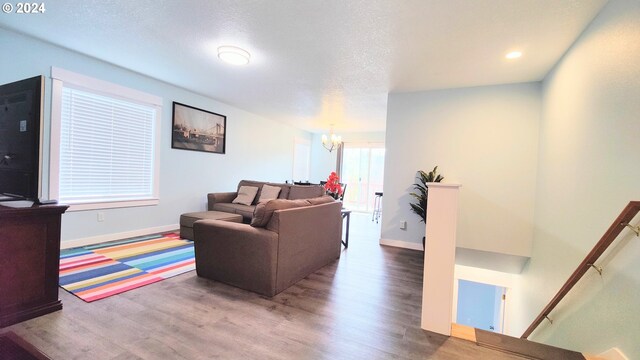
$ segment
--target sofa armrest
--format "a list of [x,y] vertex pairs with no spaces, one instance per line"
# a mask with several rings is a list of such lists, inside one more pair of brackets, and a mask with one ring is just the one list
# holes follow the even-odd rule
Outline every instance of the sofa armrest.
[[222,192],[218,193],[210,193],[207,195],[208,203],[208,209],[209,211],[213,210],[213,206],[217,203],[231,203],[237,196],[237,192]]
[[278,224],[277,229],[279,235],[278,252],[278,276],[276,286],[278,292],[283,290],[315,271],[340,257],[341,249],[342,226],[341,203],[337,202],[333,202],[312,206],[280,210],[274,211],[271,221]]
[[255,228],[245,224],[213,220],[199,220],[194,223],[194,243],[197,275],[270,296],[275,295],[278,242],[278,234],[263,228]]

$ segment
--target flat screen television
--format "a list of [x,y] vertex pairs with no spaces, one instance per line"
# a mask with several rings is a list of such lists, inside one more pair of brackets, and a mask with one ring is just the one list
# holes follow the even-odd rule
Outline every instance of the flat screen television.
[[38,76],[31,78],[6,84],[0,86],[0,201],[15,200],[38,200],[40,193],[40,178],[43,108],[44,76]]

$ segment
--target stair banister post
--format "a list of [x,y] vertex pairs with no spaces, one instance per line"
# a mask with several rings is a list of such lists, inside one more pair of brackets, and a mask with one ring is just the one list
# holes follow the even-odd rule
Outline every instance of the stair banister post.
[[461,184],[427,183],[428,193],[423,285],[422,307],[421,328],[430,331],[450,336],[451,329],[454,277],[457,220],[458,212],[458,198]]

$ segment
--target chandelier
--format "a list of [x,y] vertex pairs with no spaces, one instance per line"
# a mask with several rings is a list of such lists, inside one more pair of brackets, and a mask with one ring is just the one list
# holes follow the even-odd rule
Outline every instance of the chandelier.
[[333,129],[331,129],[330,132],[329,137],[325,134],[322,135],[322,146],[330,152],[339,147],[342,141],[340,136],[337,135],[333,133]]

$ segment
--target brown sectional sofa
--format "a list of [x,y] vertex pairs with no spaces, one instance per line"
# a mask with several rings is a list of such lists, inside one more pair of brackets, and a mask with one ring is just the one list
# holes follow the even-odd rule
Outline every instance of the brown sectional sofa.
[[233,192],[213,193],[208,193],[208,211],[219,211],[243,215],[243,223],[250,223],[253,216],[254,210],[260,197],[263,185],[266,184],[272,186],[276,186],[282,188],[277,199],[285,199],[292,200],[313,198],[323,196],[325,192],[324,188],[319,185],[306,186],[275,183],[264,182],[248,180],[241,180],[238,185],[237,189],[239,190],[241,186],[251,186],[258,187],[258,192],[252,204],[248,205],[236,204],[232,203],[238,194],[238,191]]
[[278,199],[259,204],[255,210],[256,215],[253,225],[213,220],[199,220],[194,223],[194,238],[196,267],[197,275],[269,296],[274,296],[308,275],[338,258],[341,251],[342,219],[341,214],[341,203],[327,196],[303,200]]

